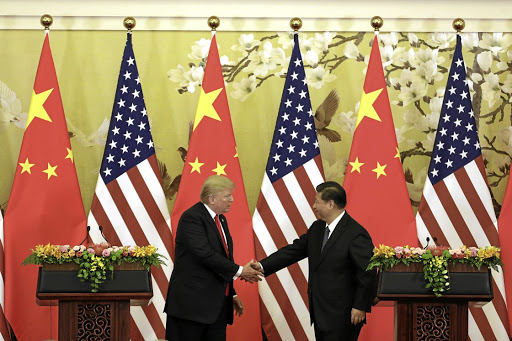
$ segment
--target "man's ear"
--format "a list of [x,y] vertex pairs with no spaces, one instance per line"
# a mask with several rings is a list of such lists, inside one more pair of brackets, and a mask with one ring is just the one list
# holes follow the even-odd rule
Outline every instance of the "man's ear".
[[328,205],[329,203],[329,208],[331,209],[335,208],[336,205],[335,204],[333,200],[329,200]]

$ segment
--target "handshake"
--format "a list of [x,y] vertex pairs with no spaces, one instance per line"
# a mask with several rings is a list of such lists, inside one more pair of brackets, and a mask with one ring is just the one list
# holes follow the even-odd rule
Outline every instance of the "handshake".
[[240,273],[240,278],[245,281],[251,283],[251,284],[255,282],[261,281],[263,276],[264,276],[262,267],[261,267],[259,263],[253,260],[251,260],[251,261],[243,266],[243,269],[241,275]]

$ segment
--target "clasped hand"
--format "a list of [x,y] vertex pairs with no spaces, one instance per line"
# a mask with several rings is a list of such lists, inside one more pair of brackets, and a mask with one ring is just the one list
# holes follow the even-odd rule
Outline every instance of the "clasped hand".
[[241,274],[240,275],[241,279],[252,284],[252,283],[256,282],[261,281],[263,276],[264,276],[261,270],[262,270],[260,265],[252,259],[251,260],[251,261],[243,266],[243,269]]

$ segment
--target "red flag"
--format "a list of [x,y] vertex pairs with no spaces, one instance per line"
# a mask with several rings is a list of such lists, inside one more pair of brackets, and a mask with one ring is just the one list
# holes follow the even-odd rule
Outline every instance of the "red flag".
[[[406,185],[395,133],[394,125],[385,82],[377,36],[375,36],[372,48],[352,144],[344,184],[347,194],[347,211],[368,230],[375,246],[382,244],[394,246],[399,245],[417,245],[415,221]],[[392,308],[375,307],[368,317],[368,326],[362,329],[362,340],[366,334],[367,340],[384,339],[393,339],[393,313]]]
[[[171,225],[175,234],[179,219],[183,212],[199,201],[200,189],[205,179],[214,174],[226,176],[235,182],[234,200],[230,210],[226,215],[230,228],[230,233],[234,242],[234,255],[236,263],[242,265],[255,258],[254,243],[251,220],[246,197],[230,115],[215,35],[212,39],[194,124],[186,160],[182,175],[181,182],[171,217]],[[261,340],[260,316],[257,285],[253,285],[237,280],[235,286],[238,296],[243,300],[245,307],[243,316],[235,321],[233,325],[228,328],[228,340]]]
[[21,266],[22,262],[37,244],[71,244],[80,242],[85,232],[85,216],[78,182],[56,74],[50,48],[48,32],[46,33],[35,81],[27,122],[10,197],[5,216],[5,313],[19,341],[28,340],[55,339],[57,334],[57,308],[42,307],[37,305],[35,301],[38,268],[34,266]]
[[[505,288],[512,288],[512,214],[512,180],[509,178],[506,191],[498,221],[499,236],[500,244],[502,249],[501,253],[501,257],[504,264],[503,271],[505,284]],[[509,330],[512,330],[512,294],[508,290],[506,299],[508,310],[508,314]]]

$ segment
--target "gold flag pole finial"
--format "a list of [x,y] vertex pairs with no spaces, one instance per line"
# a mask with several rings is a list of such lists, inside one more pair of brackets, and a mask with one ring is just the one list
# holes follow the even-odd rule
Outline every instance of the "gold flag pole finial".
[[207,21],[208,25],[211,29],[212,31],[216,31],[220,24],[220,19],[216,16],[210,16]]
[[123,20],[123,24],[125,28],[129,31],[130,31],[136,26],[136,22],[135,18],[131,17],[127,17]]
[[461,33],[461,32],[465,27],[465,23],[464,19],[460,18],[456,18],[458,19],[454,19],[452,23],[452,27],[456,30],[457,33]]
[[383,25],[383,19],[379,16],[375,16],[373,17],[372,17],[370,22],[372,27],[374,28],[374,31],[379,31],[380,29]]
[[295,17],[290,20],[290,27],[294,30],[292,31],[297,32],[302,26],[302,20],[300,19],[301,18]]
[[50,26],[53,24],[53,18],[52,16],[48,14],[45,14],[41,16],[40,22],[42,26],[43,26],[45,30],[49,30]]

